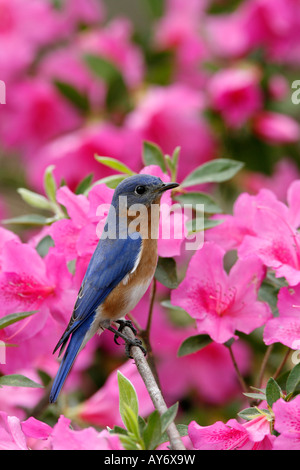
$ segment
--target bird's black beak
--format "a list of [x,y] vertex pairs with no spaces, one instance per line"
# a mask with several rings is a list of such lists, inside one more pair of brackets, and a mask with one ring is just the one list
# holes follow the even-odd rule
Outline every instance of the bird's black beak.
[[159,192],[164,192],[171,189],[175,188],[179,186],[179,184],[174,182],[169,182],[171,183],[163,183],[163,185],[159,188]]

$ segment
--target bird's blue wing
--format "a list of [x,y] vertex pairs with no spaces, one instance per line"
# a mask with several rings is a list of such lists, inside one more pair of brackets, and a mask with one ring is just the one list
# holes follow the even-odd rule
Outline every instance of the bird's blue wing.
[[125,239],[119,239],[109,240],[111,239],[100,240],[89,264],[80,289],[69,324],[54,350],[55,351],[62,346],[61,353],[69,337],[77,328],[91,316],[108,295],[134,267],[142,246],[142,240],[139,234],[134,238],[128,237]]
[[98,245],[90,262],[77,298],[72,316],[68,326],[57,345],[54,352],[61,346],[60,354],[66,345],[70,336],[71,338],[53,383],[49,399],[52,403],[56,401],[62,387],[78,353],[84,340],[85,336],[93,321],[93,314],[96,309],[127,274],[132,271],[139,256],[142,245],[142,241],[139,235],[135,240],[131,238],[111,240],[101,240]]

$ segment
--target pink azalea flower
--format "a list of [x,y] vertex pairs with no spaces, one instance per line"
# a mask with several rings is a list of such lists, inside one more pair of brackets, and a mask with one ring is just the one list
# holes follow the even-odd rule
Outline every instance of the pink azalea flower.
[[122,73],[127,84],[130,88],[134,88],[141,84],[144,73],[143,57],[140,50],[134,44],[131,39],[132,29],[130,22],[126,18],[112,20],[104,29],[98,30],[92,30],[84,34],[80,37],[78,46],[82,53],[96,54],[108,59],[118,67]]
[[104,19],[104,6],[102,1],[96,0],[78,0],[76,3],[71,0],[65,0],[63,6],[63,13],[61,16],[65,24],[70,24],[79,25],[83,23],[91,25],[97,24]]
[[100,164],[95,159],[93,155],[108,156],[122,161],[135,171],[141,170],[141,160],[140,156],[141,148],[141,142],[139,136],[134,132],[123,127],[117,127],[109,123],[105,123],[94,125],[90,125],[70,134],[65,135],[53,140],[48,144],[43,147],[36,153],[35,158],[30,159],[28,163],[28,177],[32,185],[40,191],[43,191],[42,185],[43,177],[46,168],[51,164],[55,165],[54,175],[59,183],[63,178],[71,189],[74,190],[84,177],[90,173],[94,174],[95,178],[100,179],[116,172]]
[[277,200],[273,194],[267,190],[263,190],[256,196],[252,197],[252,211],[253,216],[252,221],[252,229],[254,233],[246,235],[238,250],[240,257],[245,258],[251,253],[255,253],[265,265],[275,270],[276,277],[285,277],[290,285],[297,285],[300,281],[300,253],[299,244],[300,240],[297,230],[300,224],[299,203],[299,190],[300,182],[295,180],[289,188],[287,196],[288,206]]
[[67,260],[78,260],[80,258],[91,257],[95,249],[101,235],[105,222],[108,210],[98,211],[102,205],[109,207],[112,198],[113,190],[102,184],[94,186],[89,192],[88,197],[81,195],[76,195],[66,186],[61,187],[57,192],[57,200],[66,207],[70,219],[62,219],[54,223],[49,229],[49,233],[53,238],[57,251],[63,253]]
[[50,227],[49,232],[55,242],[55,246],[59,253],[63,253],[68,261],[78,257],[77,243],[81,230],[86,226],[89,221],[87,215],[90,206],[87,198],[82,195],[75,195],[67,186],[63,186],[57,190],[57,201],[66,207],[70,219],[62,219],[56,222]]
[[271,78],[270,76],[268,88],[271,98],[277,101],[281,101],[287,97],[289,92],[289,83],[288,81],[283,75],[279,74],[274,74]]
[[284,158],[275,163],[273,173],[270,177],[259,172],[248,172],[242,179],[241,187],[252,194],[257,194],[262,189],[268,189],[274,193],[279,200],[285,202],[287,199],[287,189],[293,182],[295,180],[299,179],[300,175],[298,167],[292,159]]
[[105,107],[106,86],[97,78],[95,78],[82,59],[82,55],[78,48],[77,44],[72,43],[64,46],[50,50],[48,54],[43,57],[39,65],[38,74],[46,81],[51,81],[58,80],[70,84],[83,95],[88,97],[88,98],[92,111],[97,112]]
[[234,128],[239,128],[249,120],[262,106],[262,93],[260,87],[260,74],[258,70],[249,67],[247,68],[237,68],[223,69],[213,75],[208,84],[208,93],[212,108],[219,112],[228,126]]
[[9,148],[21,150],[22,154],[32,158],[32,152],[36,152],[38,148],[59,135],[77,128],[82,124],[82,120],[75,108],[66,101],[59,93],[54,86],[39,79],[35,78],[21,82],[14,86],[10,92],[10,99],[2,113],[0,125],[0,131],[4,144]]
[[293,400],[287,402],[280,398],[272,407],[275,414],[275,422],[274,426],[277,432],[281,433],[279,437],[277,437],[274,446],[274,450],[300,450],[300,397],[298,394]]
[[11,416],[1,410],[0,415],[0,450],[25,450],[42,448],[47,449],[48,447],[46,442],[52,430],[52,428],[47,424],[31,417],[25,421],[20,422],[20,419],[15,416]]
[[208,426],[200,426],[193,420],[189,425],[189,436],[195,449],[200,450],[271,450],[273,441],[275,437],[270,435],[270,428],[269,424],[264,416],[262,416],[244,424],[240,424],[234,419],[229,420],[226,424],[220,421]]
[[245,261],[238,260],[228,275],[224,269],[223,264],[224,250],[212,242],[206,242],[202,249],[197,251],[190,262],[185,279],[176,290],[172,291],[171,296],[172,303],[185,309],[196,321],[198,333],[209,334],[213,340],[219,343],[224,343],[234,336],[236,330],[249,334],[253,330],[263,325],[272,314],[267,304],[257,301],[257,293],[265,274],[262,264],[256,257],[250,257]]
[[[196,395],[196,403],[201,402],[213,404],[224,404],[231,398],[240,394],[240,387],[236,380],[236,372],[233,367],[231,359],[226,346],[213,342],[199,351],[182,357],[176,356],[180,346],[185,339],[196,334],[194,325],[189,327],[176,327],[167,319],[165,309],[155,304],[151,327],[151,344],[156,356],[157,369],[162,391],[167,403],[171,406],[174,402],[179,401],[192,390]],[[251,358],[251,353],[247,345],[239,340],[235,342],[232,346],[241,374],[248,374]],[[131,313],[144,328],[146,319],[144,313],[149,307],[149,300],[146,295]]]
[[119,440],[118,436],[109,434],[109,432],[105,430],[98,432],[93,428],[75,429],[70,428],[71,421],[62,415],[52,429],[48,424],[31,417],[24,421],[20,421],[20,419],[14,416],[10,416],[1,411],[0,414],[0,449],[3,450],[123,450]]
[[49,438],[50,449],[53,450],[124,450],[120,443],[118,436],[114,435],[110,435],[108,431],[104,430],[98,433],[94,428],[90,427],[83,429],[71,429],[70,426],[71,421],[62,415],[61,415],[57,423],[53,428],[52,432]]
[[19,419],[13,416],[9,416],[1,410],[0,413],[0,449],[5,450],[28,450],[26,438],[22,430],[21,424]]
[[249,33],[247,4],[242,4],[230,14],[208,15],[204,26],[209,47],[213,54],[219,57],[228,59],[229,58],[237,59],[245,56],[252,48],[254,46],[253,39]]
[[[299,262],[300,258],[299,243],[299,235],[297,229],[300,225],[299,196],[300,183],[298,179],[289,186],[287,193],[287,205],[278,200],[271,191],[264,189],[260,190],[258,194],[254,196],[244,193],[239,196],[234,205],[233,215],[217,215],[212,218],[225,219],[223,223],[207,232],[206,239],[217,243],[227,249],[238,249],[239,257],[245,260],[249,254],[258,256],[265,265],[275,270],[276,277],[285,277],[290,285],[297,285],[300,281]],[[231,236],[227,237],[229,232]]]
[[165,154],[172,155],[174,150],[177,146],[181,146],[181,156],[179,160],[179,169],[178,176],[179,180],[196,168],[194,167],[209,160],[214,157],[216,145],[215,140],[207,124],[201,114],[204,108],[204,100],[200,93],[184,85],[173,85],[166,87],[157,87],[149,88],[146,94],[136,108],[128,116],[125,123],[126,128],[136,132],[140,137],[141,141],[145,140],[154,142],[160,146]]
[[0,227],[0,272],[1,274],[2,266],[2,262],[3,252],[5,245],[8,241],[15,240],[16,242],[20,242],[20,240],[18,236],[14,233],[2,227]]
[[[17,77],[17,74],[23,71],[34,59],[40,47],[51,41],[57,37],[57,23],[55,14],[49,2],[39,2],[39,0],[32,0],[28,2],[25,0],[0,0],[0,15],[1,19],[0,28],[0,37],[1,43],[6,45],[0,49],[0,59],[1,79],[9,81]],[[42,24],[44,27],[36,27],[37,24]],[[13,56],[14,60],[10,60]]]
[[39,310],[36,314],[5,328],[5,335],[8,341],[22,341],[36,335],[44,325],[50,310],[55,318],[59,321],[66,321],[66,307],[70,309],[70,302],[75,299],[71,284],[71,276],[66,265],[65,258],[51,250],[46,258],[42,259],[33,247],[11,239],[5,245],[2,252],[2,271],[0,275],[0,296],[2,303],[2,315],[18,312]]
[[298,141],[300,136],[300,127],[298,122],[290,116],[278,113],[272,112],[263,111],[255,116],[253,123],[253,131],[261,138],[271,144],[279,144],[294,143]]
[[284,287],[280,289],[278,296],[278,302],[277,304],[279,312],[279,316],[271,319],[267,321],[264,331],[264,341],[267,345],[277,342],[279,342],[293,349],[299,349],[300,345],[300,283],[296,287]]
[[[2,386],[0,389],[0,409],[10,415],[12,415],[20,419],[24,419],[26,415],[26,410],[33,409],[37,403],[41,400],[45,393],[44,388],[34,388],[6,386]],[[34,362],[34,358],[30,357],[28,368],[26,368],[28,359],[27,358],[23,361],[26,367],[20,368],[14,368],[15,362],[7,350],[6,357],[6,364],[1,365],[1,373],[6,374],[14,373],[23,375],[36,382],[41,384],[41,380],[37,373],[33,370]],[[7,347],[6,350],[16,349],[20,357],[24,352],[24,349],[16,347]],[[39,356],[43,354],[43,350],[38,350]],[[26,348],[26,349],[30,355],[29,348]],[[35,356],[37,356],[37,349],[35,352]],[[18,362],[22,362],[20,358]]]
[[159,50],[172,50],[174,57],[174,81],[188,85],[192,87],[202,87],[206,80],[207,73],[200,66],[209,56],[209,52],[204,39],[199,32],[199,27],[201,28],[203,21],[206,2],[200,2],[192,0],[187,3],[176,0],[169,0],[166,4],[166,10],[164,15],[155,23],[155,48]]
[[[258,207],[263,208],[267,211],[277,213],[283,217],[287,216],[288,210],[286,206],[277,200],[274,194],[270,191],[263,189],[255,196],[253,196],[247,193],[242,193],[236,200],[233,207],[233,215],[219,214],[212,216],[212,219],[220,219],[224,221],[219,225],[207,231],[206,238],[209,241],[214,241],[227,250],[239,248],[244,239],[247,235],[252,236],[256,236],[256,225],[257,209]],[[231,236],[227,236],[229,232]]]
[[293,64],[298,63],[299,59],[299,49],[300,45],[299,36],[299,3],[292,0],[278,0],[276,11],[274,11],[272,0],[255,0],[247,4],[248,26],[248,33],[254,42],[259,46],[264,48],[268,60],[278,62]]

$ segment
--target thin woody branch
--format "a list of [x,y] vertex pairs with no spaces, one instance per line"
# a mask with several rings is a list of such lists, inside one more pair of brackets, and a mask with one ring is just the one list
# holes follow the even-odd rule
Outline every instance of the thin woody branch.
[[[150,367],[141,349],[137,346],[131,346],[131,354],[134,360],[138,370],[144,382],[150,397],[152,401],[154,406],[161,415],[167,411],[167,406],[162,395],[161,391],[158,386]],[[170,445],[172,450],[186,450],[182,442],[181,438],[174,422],[168,426],[166,431],[168,435],[170,441]],[[124,332],[128,337],[134,340],[135,337],[132,331],[129,327],[125,327]]]

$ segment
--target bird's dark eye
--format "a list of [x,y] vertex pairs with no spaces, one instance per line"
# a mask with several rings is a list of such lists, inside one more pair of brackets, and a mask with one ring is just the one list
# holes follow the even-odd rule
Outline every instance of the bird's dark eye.
[[146,191],[146,187],[141,185],[140,185],[135,188],[135,192],[140,195],[144,193]]

